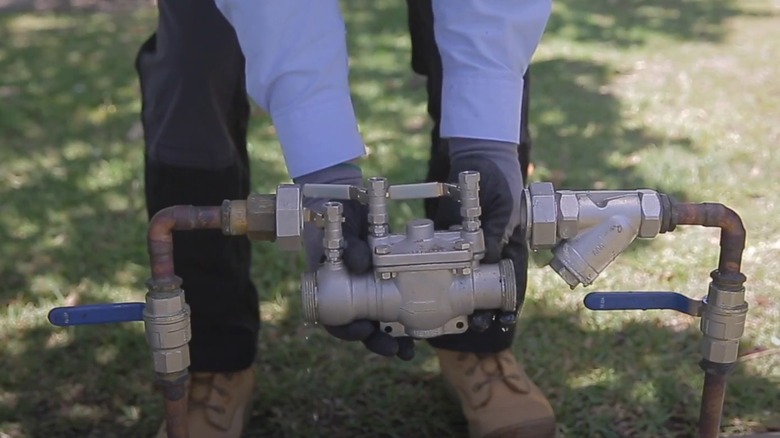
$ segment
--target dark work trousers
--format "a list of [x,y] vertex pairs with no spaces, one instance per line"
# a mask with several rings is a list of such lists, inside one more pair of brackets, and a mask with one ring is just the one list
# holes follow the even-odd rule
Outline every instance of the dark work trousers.
[[[185,2],[158,0],[159,20],[157,30],[141,47],[136,60],[142,98],[142,120],[145,144],[145,194],[149,217],[166,206],[186,204],[199,205],[219,205],[225,199],[239,199],[248,197],[250,185],[246,135],[250,109],[245,88],[244,61],[235,33],[211,0],[192,0]],[[227,372],[244,369],[251,365],[255,357],[259,325],[259,310],[257,292],[250,278],[250,245],[246,237],[225,237],[218,231],[189,231],[174,234],[174,254],[176,273],[184,280],[183,287],[192,311],[191,371]],[[428,77],[429,112],[438,128],[440,109],[441,65],[433,37],[432,16],[429,0],[410,0],[409,21],[413,44],[413,70]],[[481,335],[470,334],[444,337],[433,341],[435,346],[466,351],[498,351],[511,345],[512,334],[501,332]],[[438,135],[434,133],[431,159],[429,163],[429,180],[445,180],[448,170],[446,147],[439,144]]]
[[[244,60],[234,31],[218,10],[213,0],[158,0],[159,18],[157,32],[142,45],[136,61],[142,93],[142,121],[146,146],[145,165],[145,191],[149,217],[161,209],[173,205],[220,205],[224,199],[242,199],[248,196],[250,187],[246,137],[250,109],[245,89]],[[257,292],[250,278],[250,244],[246,237],[224,237],[219,230],[174,232],[174,258],[176,274],[183,279],[183,287],[192,312],[191,371],[229,372],[248,368],[255,358],[259,323],[259,306]]]
[[[447,142],[439,137],[439,130],[441,115],[442,66],[434,35],[433,22],[433,14],[431,0],[407,0],[408,14],[408,24],[412,45],[411,64],[414,72],[426,76],[427,110],[434,124],[431,133],[431,148],[426,181],[447,182],[450,170]],[[503,332],[497,324],[483,333],[468,332],[458,335],[448,335],[430,339],[430,344],[437,348],[461,351],[488,353],[500,351],[511,346],[515,333],[514,328]],[[523,174],[523,181],[527,181],[531,144],[531,137],[528,129],[529,75],[526,71],[523,92],[521,128],[520,137],[521,141],[518,147],[518,156]],[[425,211],[428,218],[434,219],[438,200],[434,198],[425,200]],[[527,264],[527,256],[523,263]]]

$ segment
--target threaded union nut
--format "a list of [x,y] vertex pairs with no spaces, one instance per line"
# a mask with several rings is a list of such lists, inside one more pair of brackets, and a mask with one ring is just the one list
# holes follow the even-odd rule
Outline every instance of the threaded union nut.
[[504,259],[500,261],[499,268],[500,276],[503,281],[502,296],[502,310],[509,311],[513,311],[516,309],[517,301],[517,290],[516,275],[512,261],[508,259]]
[[301,297],[304,321],[308,323],[317,323],[317,298],[316,273],[312,272],[302,274],[301,283]]

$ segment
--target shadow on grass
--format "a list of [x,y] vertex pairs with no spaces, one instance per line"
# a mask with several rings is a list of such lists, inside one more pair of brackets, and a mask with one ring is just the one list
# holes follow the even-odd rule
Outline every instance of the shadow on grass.
[[[593,329],[587,311],[561,311],[542,298],[529,304],[522,318],[516,347],[529,374],[550,398],[565,436],[614,437],[693,437],[701,388],[701,371],[697,368],[699,332],[693,325],[683,329],[664,327],[658,321],[629,322],[618,328]],[[286,321],[266,324],[257,366],[258,387],[247,437],[323,436],[334,437],[374,436],[383,437],[429,436],[464,436],[465,423],[436,372],[435,360],[429,347],[419,342],[417,359],[409,363],[379,358],[366,352],[360,345],[335,340],[316,327],[301,327],[296,311]],[[162,418],[158,395],[153,392],[147,354],[140,327],[82,327],[56,332],[43,327],[21,332],[0,358],[3,369],[14,371],[0,378],[4,393],[0,401],[0,426],[11,436],[98,437],[151,436]],[[730,379],[723,424],[734,418],[752,418],[780,409],[780,394],[774,381],[750,374],[740,367]],[[89,371],[74,374],[74,368]]]
[[704,41],[719,42],[727,35],[726,21],[734,16],[746,15],[737,2],[733,0],[592,0],[564,0],[557,3],[546,31],[546,35],[582,42],[592,42],[623,46],[634,46],[644,44],[650,39],[658,36],[685,41]]
[[[633,171],[630,164],[615,163],[612,156],[627,157],[646,149],[657,149],[664,145],[671,144],[689,149],[692,141],[687,138],[665,138],[639,127],[629,127],[624,124],[621,112],[621,102],[611,93],[609,86],[617,76],[612,67],[595,62],[560,58],[534,63],[532,67],[531,113],[534,136],[533,161],[550,170],[547,176],[552,179],[557,188],[586,189],[593,188],[613,188],[617,189],[648,188],[663,190],[663,187],[646,187],[646,183],[641,175]],[[671,193],[683,199],[687,196],[683,193]]]
[[136,106],[135,81],[126,51],[140,31],[135,21],[124,26],[105,15],[0,14],[0,40],[5,41],[0,51],[0,67],[4,73],[1,87],[5,94],[0,113],[0,129],[4,132],[0,154],[4,184],[0,186],[3,214],[0,218],[0,275],[5,286],[0,294],[2,303],[18,299],[34,303],[52,295],[31,296],[31,283],[37,276],[75,285],[87,278],[97,283],[117,281],[115,275],[128,264],[145,264],[145,249],[137,244],[144,232],[145,220],[140,194],[142,177],[131,163],[142,158],[139,141],[127,143],[130,129],[138,118],[130,109]]
[[[618,328],[594,328],[592,312],[585,310],[560,312],[546,297],[534,301],[527,309],[521,323],[523,329],[518,339],[521,355],[530,361],[530,372],[547,391],[569,436],[640,437],[694,437],[701,393],[702,373],[698,366],[700,333],[694,319],[684,317],[685,323],[669,327],[671,319],[669,312],[654,312],[654,320],[634,320],[625,322]],[[728,426],[734,418],[752,418],[780,409],[780,392],[775,381],[750,374],[744,367],[738,367],[730,379],[723,424]],[[750,349],[749,339],[742,348]]]
[[[689,437],[695,434],[701,389],[701,372],[698,367],[700,331],[693,325],[663,327],[662,320],[631,321],[618,328],[593,329],[588,310],[562,311],[542,297],[529,304],[521,321],[516,349],[525,363],[529,374],[549,397],[556,411],[561,429],[569,437]],[[409,436],[465,436],[465,426],[457,405],[450,397],[436,371],[435,359],[429,347],[418,342],[418,356],[410,363],[373,357],[360,346],[331,339],[321,329],[296,326],[288,321],[266,325],[258,367],[259,391],[248,436],[256,437],[309,436],[349,437],[354,436],[404,437]],[[723,425],[729,425],[733,418],[753,418],[780,408],[780,399],[776,381],[753,375],[740,366],[730,380]]]
[[[143,145],[141,141],[137,79],[132,66],[136,50],[154,24],[152,11],[148,9],[129,14],[118,15],[78,13],[0,14],[0,68],[4,73],[0,87],[4,103],[0,107],[0,129],[2,133],[0,198],[4,201],[0,207],[0,276],[4,286],[0,294],[0,305],[16,299],[32,303],[52,295],[36,296],[31,290],[34,278],[49,278],[74,286],[86,279],[98,284],[117,281],[117,274],[129,265],[137,267],[147,265],[145,246],[146,214],[143,198]],[[266,169],[264,177],[281,179],[281,171],[255,158],[256,166]]]

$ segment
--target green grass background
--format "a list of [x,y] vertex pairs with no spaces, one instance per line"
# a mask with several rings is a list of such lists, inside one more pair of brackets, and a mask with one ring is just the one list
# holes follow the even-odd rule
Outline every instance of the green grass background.
[[[160,396],[152,389],[152,370],[141,324],[62,329],[50,327],[45,316],[52,307],[79,303],[141,301],[147,276],[139,93],[132,65],[137,48],[156,25],[156,11],[149,3],[86,1],[82,2],[14,0],[0,5],[0,339],[0,437],[130,437],[152,435],[162,417]],[[744,359],[730,381],[725,408],[724,433],[735,434],[780,428],[780,347],[778,274],[780,250],[780,160],[776,146],[780,136],[780,3],[776,0],[559,0],[532,68],[531,122],[535,142],[533,181],[552,181],[558,188],[654,188],[683,200],[723,202],[741,213],[749,234],[744,260],[750,311],[741,350]],[[694,435],[702,378],[697,365],[700,333],[695,319],[663,311],[594,313],[582,308],[583,288],[572,291],[548,268],[534,265],[515,350],[556,409],[563,437],[688,437]],[[254,277],[262,293],[263,328],[257,365],[258,387],[247,437],[464,436],[464,421],[443,388],[431,349],[422,343],[413,363],[384,360],[302,324],[296,286],[302,258],[276,251],[270,244],[256,244]],[[400,0],[344,1],[350,36],[354,99],[370,154],[365,172],[401,182],[419,181],[424,177],[429,125],[424,106],[424,82],[410,72],[404,5]],[[703,296],[718,254],[716,229],[685,228],[649,241],[638,242],[599,277],[592,290],[676,290],[695,297]],[[267,193],[286,178],[282,157],[267,118],[256,113],[250,133],[254,189]],[[418,203],[394,206],[396,224],[421,213]]]

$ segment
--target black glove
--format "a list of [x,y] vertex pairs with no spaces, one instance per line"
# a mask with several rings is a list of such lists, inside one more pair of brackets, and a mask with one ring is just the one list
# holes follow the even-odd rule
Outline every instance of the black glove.
[[[470,329],[480,332],[488,329],[495,319],[504,326],[511,326],[516,322],[517,314],[523,304],[527,282],[528,248],[524,229],[520,225],[520,204],[523,187],[523,182],[516,144],[481,140],[452,138],[449,142],[451,166],[449,181],[457,184],[459,173],[467,170],[480,172],[480,205],[483,213],[480,218],[484,236],[486,251],[482,263],[497,263],[503,259],[511,260],[515,269],[518,308],[513,312],[482,310],[477,311],[469,317]],[[442,198],[434,220],[437,229],[445,229],[461,223],[459,205],[454,199]]]
[[[339,200],[343,206],[344,222],[342,226],[345,247],[342,257],[344,263],[349,272],[356,275],[365,274],[372,269],[372,254],[367,242],[368,229],[367,206],[353,200]],[[394,337],[380,330],[378,322],[362,319],[340,326],[324,326],[331,335],[343,340],[363,342],[368,350],[380,355],[389,357],[396,356],[404,360],[411,360],[414,356],[414,340],[408,337]],[[295,183],[339,184],[362,185],[362,173],[359,167],[350,163],[343,163],[295,179]],[[307,227],[304,237],[308,263],[310,271],[316,269],[322,261],[322,232],[314,227]],[[308,199],[304,201],[306,207],[316,211],[321,211],[321,206],[328,200],[316,199]]]

